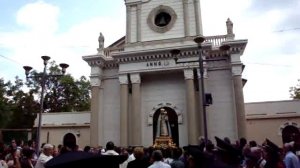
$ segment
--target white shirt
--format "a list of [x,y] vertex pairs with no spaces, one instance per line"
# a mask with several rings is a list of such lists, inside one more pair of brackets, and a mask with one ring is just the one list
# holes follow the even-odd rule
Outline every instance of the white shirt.
[[8,166],[4,160],[0,160],[0,168],[8,168]]
[[112,150],[108,150],[105,152],[101,154],[103,155],[119,155],[116,151]]
[[45,168],[44,164],[48,161],[54,157],[52,156],[47,156],[43,153],[41,153],[39,157],[35,166],[35,168]]
[[171,168],[171,166],[161,161],[155,161],[152,165],[147,168]]

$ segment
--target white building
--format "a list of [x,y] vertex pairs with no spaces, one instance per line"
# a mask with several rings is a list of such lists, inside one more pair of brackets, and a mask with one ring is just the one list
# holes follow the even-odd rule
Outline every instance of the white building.
[[[91,68],[92,102],[91,110],[90,141],[90,146],[104,146],[107,141],[112,140],[119,146],[138,145],[149,146],[153,144],[159,108],[167,109],[173,140],[177,145],[198,144],[199,137],[204,137],[204,124],[201,93],[201,78],[198,73],[199,65],[196,61],[199,59],[199,49],[193,38],[203,35],[200,4],[199,0],[125,0],[127,21],[126,30],[126,36],[104,49],[104,38],[100,35],[98,53],[94,55],[83,56],[83,60],[87,62]],[[208,138],[212,139],[216,136],[234,139],[246,136],[245,115],[243,93],[243,82],[242,78],[243,66],[240,58],[247,44],[247,40],[236,40],[233,33],[232,22],[228,19],[226,23],[227,35],[205,36],[205,40],[202,46],[203,59],[218,59],[214,61],[204,61],[204,85],[205,93],[211,93],[213,100],[213,104],[207,107],[207,126]],[[179,61],[188,61],[189,63],[176,64],[174,57],[169,51],[180,48],[181,52],[178,56]],[[229,45],[230,49],[226,52],[219,48],[223,45]]]

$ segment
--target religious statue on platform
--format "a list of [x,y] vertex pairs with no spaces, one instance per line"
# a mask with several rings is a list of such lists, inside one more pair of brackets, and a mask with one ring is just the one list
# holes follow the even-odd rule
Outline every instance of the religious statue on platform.
[[160,111],[159,118],[158,116],[157,126],[156,137],[172,137],[171,134],[170,125],[168,119],[168,115],[167,111],[163,108],[161,108]]
[[228,18],[226,22],[227,30],[227,34],[228,34],[232,35],[233,33],[233,25],[232,21]]
[[99,54],[101,52],[104,50],[104,37],[102,33],[100,31],[100,34],[98,38],[99,46],[98,50],[97,48]]

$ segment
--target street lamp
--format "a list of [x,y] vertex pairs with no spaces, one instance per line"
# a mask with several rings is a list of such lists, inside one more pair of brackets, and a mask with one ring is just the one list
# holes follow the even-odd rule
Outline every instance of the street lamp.
[[[178,61],[178,59],[177,55],[181,54],[179,49],[174,49],[170,51],[173,56],[175,56],[174,59],[176,64],[183,63],[185,63],[198,62],[199,66],[200,79],[200,83],[199,84],[201,85],[199,89],[201,89],[200,92],[201,90],[202,105],[203,117],[204,133],[204,137],[205,145],[206,145],[208,141],[207,124],[206,107],[208,104],[206,100],[206,96],[204,84],[204,70],[203,63],[207,61],[213,61],[224,60],[224,58],[218,59],[207,59],[203,60],[202,51],[202,44],[205,40],[206,39],[202,36],[197,36],[199,37],[194,38],[194,42],[198,44],[199,55],[198,56],[198,60],[184,61]],[[221,47],[220,45],[220,50],[226,51],[230,49],[230,46],[228,45],[222,45]]]
[[69,66],[68,64],[62,63],[58,65],[62,68],[62,73],[60,74],[47,74],[47,65],[50,58],[49,56],[41,56],[41,57],[43,60],[44,67],[42,75],[33,75],[29,76],[29,74],[32,69],[32,67],[28,66],[23,66],[23,67],[25,71],[26,79],[31,78],[36,78],[41,77],[41,91],[40,104],[40,108],[38,122],[38,126],[36,138],[36,149],[35,149],[38,155],[40,144],[41,128],[42,114],[44,111],[44,105],[43,107],[44,102],[44,98],[45,84],[48,77],[57,77],[62,76],[65,74],[66,70]]

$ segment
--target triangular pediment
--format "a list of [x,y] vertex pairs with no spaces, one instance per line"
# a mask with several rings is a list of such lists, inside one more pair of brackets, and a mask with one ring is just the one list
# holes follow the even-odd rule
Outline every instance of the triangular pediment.
[[123,47],[124,49],[125,41],[125,36],[122,37],[107,47],[108,48],[122,48]]

